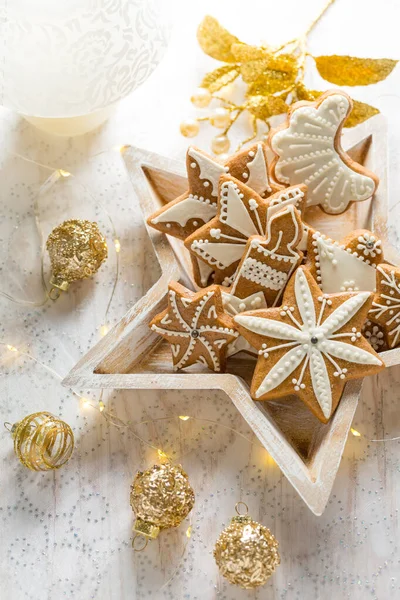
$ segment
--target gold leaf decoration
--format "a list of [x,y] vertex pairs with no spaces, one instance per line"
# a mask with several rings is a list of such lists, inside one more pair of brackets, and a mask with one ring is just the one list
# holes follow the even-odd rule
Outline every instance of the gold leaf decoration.
[[260,47],[248,45],[244,43],[234,43],[231,48],[232,53],[235,58],[236,62],[243,63],[255,60],[261,60],[265,58],[272,53],[271,49],[266,47],[260,46]]
[[296,84],[295,95],[296,93],[296,99],[300,101],[306,100],[307,101],[314,101],[320,97],[324,93],[323,91],[311,90],[305,87],[303,83],[301,82]]
[[396,65],[398,61],[389,59],[381,59],[359,58],[348,56],[343,56],[333,55],[331,56],[324,56],[314,57],[317,69],[323,79],[340,86],[349,86],[368,85],[376,83],[386,79]]
[[289,88],[294,84],[294,78],[283,72],[268,71],[248,86],[246,94],[248,96],[265,95],[263,96],[271,95]]
[[271,117],[277,115],[282,114],[287,112],[289,107],[282,98],[274,96],[268,96],[256,95],[248,98],[246,105],[247,110],[256,118],[265,121]]
[[353,108],[350,114],[346,120],[344,126],[347,127],[353,127],[361,123],[375,115],[380,113],[379,109],[365,103],[358,101],[353,100]]
[[224,65],[207,74],[203,79],[200,86],[206,88],[212,93],[219,91],[219,90],[235,80],[239,75],[239,71],[237,65]]
[[241,66],[241,72],[242,78],[245,83],[251,83],[263,76],[267,78],[273,73],[283,73],[290,77],[295,78],[297,73],[297,61],[295,57],[287,54],[283,54],[278,56],[266,55],[263,59],[245,62]]
[[240,43],[239,39],[231,34],[224,28],[219,23],[216,19],[210,16],[206,16],[198,27],[197,34],[197,38],[200,45],[204,52],[211,57],[224,62],[237,62],[231,50],[231,44]]

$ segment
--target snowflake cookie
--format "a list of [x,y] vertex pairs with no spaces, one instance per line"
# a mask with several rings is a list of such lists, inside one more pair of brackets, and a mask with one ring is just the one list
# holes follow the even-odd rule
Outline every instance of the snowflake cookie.
[[376,266],[383,261],[382,243],[372,232],[365,230],[359,230],[355,231],[338,242],[331,239],[320,233],[309,228],[308,232],[307,257],[307,265],[322,291],[326,293],[332,293],[344,291],[375,291],[376,283]]
[[215,282],[228,286],[232,283],[234,275],[245,251],[247,242],[250,237],[256,235],[264,237],[268,234],[268,223],[274,214],[289,205],[294,206],[301,212],[305,206],[306,198],[306,186],[294,186],[278,192],[267,199],[263,199],[246,185],[227,175],[223,175],[220,179],[219,203],[217,216],[185,240],[185,245],[189,250],[192,256],[199,258],[215,270]]
[[361,165],[352,160],[342,149],[340,141],[343,124],[352,109],[352,101],[345,93],[336,91],[328,91],[315,102],[297,102],[290,108],[286,124],[270,133],[270,145],[277,157],[271,166],[272,174],[276,181],[288,185],[303,183],[308,186],[308,206],[319,205],[325,212],[333,214],[341,213],[347,209],[350,203],[367,200],[374,194],[379,182],[378,177]]
[[377,372],[384,368],[384,363],[361,333],[372,299],[372,294],[368,292],[353,293],[323,294],[306,267],[298,267],[285,290],[281,307],[247,312],[234,317],[239,332],[258,350],[259,355],[251,386],[252,397],[256,400],[268,400],[291,394],[299,396],[321,422],[327,422],[337,407],[347,380],[363,377]]
[[208,367],[212,370],[218,372],[223,371],[225,367],[228,345],[238,337],[232,318],[224,312],[222,301],[221,292],[218,286],[211,286],[197,293],[192,292],[178,283],[172,281],[169,286],[168,303],[168,308],[154,318],[150,324],[151,329],[163,337],[170,344],[174,370],[178,370],[197,363]]
[[400,269],[387,264],[380,264],[376,270],[376,276],[377,288],[373,300],[372,306],[369,312],[369,319],[382,327],[389,348],[394,348],[400,344]]
[[187,152],[186,163],[189,190],[174,200],[168,203],[150,216],[147,220],[148,225],[162,232],[181,239],[186,238],[216,215],[217,211],[218,185],[220,176],[227,173],[244,182],[264,198],[277,190],[281,187],[269,181],[265,144],[260,142],[231,156],[225,165],[196,147],[189,147]]

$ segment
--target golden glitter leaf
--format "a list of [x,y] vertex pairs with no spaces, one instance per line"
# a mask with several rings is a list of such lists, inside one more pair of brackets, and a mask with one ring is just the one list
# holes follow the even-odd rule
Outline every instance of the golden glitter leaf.
[[379,114],[380,110],[366,103],[361,102],[353,100],[353,108],[350,114],[346,120],[344,126],[347,127],[353,127],[361,123],[375,115]]
[[256,60],[261,60],[272,54],[271,53],[271,49],[260,45],[260,47],[248,45],[244,43],[234,43],[231,48],[231,51],[237,62],[242,63],[251,61]]
[[267,56],[262,59],[249,61],[241,65],[241,73],[244,83],[252,83],[263,76],[265,79],[285,76],[294,80],[298,70],[296,57],[288,54],[284,54],[276,56]]
[[197,38],[200,45],[204,52],[211,57],[224,62],[236,62],[233,54],[231,51],[231,45],[240,41],[237,37],[231,34],[214,18],[210,16],[206,16],[198,27],[197,34]]
[[302,82],[296,83],[295,95],[296,93],[296,99],[300,101],[304,100],[309,101],[314,101],[320,97],[324,93],[323,91],[313,90],[306,88]]
[[274,96],[266,96],[258,95],[256,96],[249,97],[246,103],[246,108],[252,115],[258,119],[265,121],[271,117],[277,115],[282,114],[287,112],[289,107],[282,98]]
[[207,74],[203,79],[201,83],[201,87],[206,88],[212,93],[219,91],[219,90],[235,80],[239,76],[239,71],[236,65],[224,65]]
[[274,71],[268,71],[248,86],[246,93],[247,96],[252,96],[261,95],[266,96],[291,88],[294,82],[294,77],[282,72]]
[[348,56],[343,56],[333,55],[331,56],[324,56],[314,57],[317,69],[322,78],[337,85],[344,86],[370,85],[386,79],[399,61],[390,59],[381,59],[359,58]]

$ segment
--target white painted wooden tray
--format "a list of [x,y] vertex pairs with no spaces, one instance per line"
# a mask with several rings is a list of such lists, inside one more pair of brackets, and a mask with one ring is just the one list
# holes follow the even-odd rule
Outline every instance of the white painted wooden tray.
[[[314,514],[321,515],[325,508],[335,479],[349,431],[361,392],[362,380],[348,382],[339,406],[328,424],[321,424],[304,406],[299,400],[292,396],[275,402],[254,402],[249,395],[249,385],[254,363],[252,359],[237,355],[229,359],[227,374],[214,374],[199,365],[189,372],[173,373],[169,346],[147,327],[151,318],[166,307],[168,283],[173,279],[193,288],[189,258],[182,242],[149,228],[148,232],[162,271],[160,278],[148,292],[125,316],[72,370],[64,381],[65,385],[81,388],[160,389],[216,389],[226,393],[264,446]],[[374,200],[353,205],[345,214],[337,216],[326,215],[317,208],[307,211],[307,222],[338,240],[357,227],[372,229],[384,240],[385,261],[400,265],[400,258],[387,241],[386,123],[383,117],[377,116],[354,129],[345,130],[343,144],[353,158],[378,174],[381,183]],[[184,165],[165,157],[133,147],[127,147],[124,156],[138,202],[145,218],[156,210],[162,204],[175,198],[187,189]],[[400,349],[381,353],[387,367],[400,363]]]

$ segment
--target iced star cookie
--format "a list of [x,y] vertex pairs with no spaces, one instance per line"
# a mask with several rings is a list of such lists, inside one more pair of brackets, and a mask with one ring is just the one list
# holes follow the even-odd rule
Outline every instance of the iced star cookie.
[[342,149],[340,141],[343,124],[352,109],[352,101],[345,93],[336,91],[328,91],[315,102],[297,102],[289,110],[286,124],[270,133],[270,145],[276,157],[271,166],[271,172],[276,181],[288,185],[303,183],[308,186],[308,206],[319,205],[326,213],[337,214],[346,210],[351,202],[360,202],[368,199],[374,194],[379,182],[378,177],[361,165],[352,160]]
[[178,370],[197,363],[204,365],[217,372],[224,371],[228,345],[238,337],[232,318],[224,312],[222,301],[221,292],[218,286],[211,286],[197,293],[192,292],[178,283],[172,281],[169,286],[168,303],[168,308],[154,318],[149,325],[151,329],[163,337],[170,344],[174,370]]
[[266,150],[265,145],[260,142],[235,154],[224,165],[204,152],[194,147],[189,147],[187,152],[186,163],[189,190],[181,196],[167,204],[154,213],[147,219],[147,223],[153,228],[177,238],[184,239],[215,216],[217,211],[218,186],[220,176],[229,173],[239,180],[244,182],[264,198],[281,187],[269,182]]
[[360,332],[373,299],[370,292],[329,294],[323,294],[312,276],[305,267],[299,267],[289,282],[284,293],[281,307],[247,312],[233,318],[239,331],[258,351],[259,355],[251,386],[252,397],[256,400],[268,400],[291,394],[297,395],[310,409],[320,421],[327,422],[337,407],[347,380],[363,377],[377,372],[384,368],[384,363]]
[[272,216],[281,209],[293,204],[301,213],[306,201],[306,186],[293,186],[277,193],[267,199],[263,199],[246,185],[227,175],[220,177],[219,203],[217,216],[185,240],[185,245],[195,258],[199,258],[215,270],[214,281],[228,286],[232,283],[233,277],[244,253],[248,239],[253,235],[266,236],[268,223]]
[[382,327],[388,347],[393,348],[400,344],[400,269],[387,264],[380,264],[376,270],[376,293],[374,296],[372,306],[368,315],[370,320]]
[[383,261],[382,243],[372,232],[365,230],[357,230],[339,242],[332,240],[319,232],[315,231],[310,228],[308,234],[307,266],[324,293],[333,293],[343,291],[374,291],[376,286],[376,266]]

